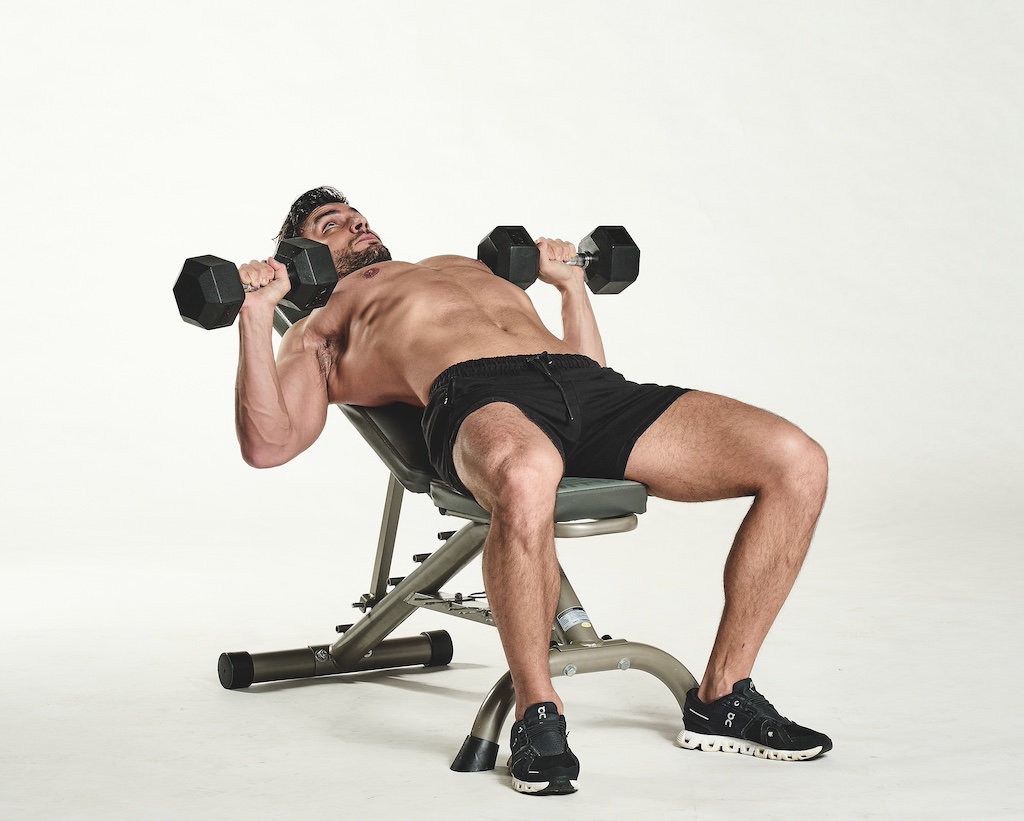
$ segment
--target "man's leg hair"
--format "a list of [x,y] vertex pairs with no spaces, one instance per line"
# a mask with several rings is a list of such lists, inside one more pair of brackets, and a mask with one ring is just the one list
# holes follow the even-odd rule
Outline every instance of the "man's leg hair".
[[453,454],[458,475],[480,504],[491,513],[491,526],[483,550],[483,573],[487,596],[511,672],[516,695],[516,720],[522,719],[527,706],[545,702],[555,703],[561,712],[562,705],[550,681],[548,650],[560,588],[560,575],[555,551],[553,518],[557,487],[563,473],[562,457],[546,435],[517,408],[509,403],[491,403],[467,416],[460,429]]
[[[724,568],[725,604],[716,638],[701,685],[686,703],[696,707],[738,698],[735,688],[749,681],[754,662],[766,636],[790,592],[806,556],[827,491],[827,460],[820,446],[792,424],[772,414],[710,393],[692,392],[681,397],[640,437],[627,465],[626,477],[646,484],[655,496],[681,501],[698,501],[753,496],[753,502],[737,533]],[[767,742],[805,730],[780,716],[750,683],[744,707],[764,723]],[[819,754],[831,747],[831,741],[819,733],[810,749]],[[779,719],[787,723],[784,728],[768,724]]]

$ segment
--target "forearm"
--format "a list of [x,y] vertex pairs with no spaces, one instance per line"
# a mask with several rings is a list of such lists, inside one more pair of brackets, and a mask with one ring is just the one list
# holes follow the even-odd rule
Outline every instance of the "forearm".
[[292,436],[291,423],[281,387],[272,343],[273,331],[273,314],[266,311],[248,311],[243,309],[239,316],[240,349],[235,396],[235,412],[236,430],[244,461],[255,467],[267,467],[285,462],[294,455],[288,453]]
[[602,340],[586,286],[583,270],[577,268],[573,276],[565,282],[557,284],[562,298],[562,307],[563,341],[579,352],[597,361],[600,365],[605,366],[606,362]]

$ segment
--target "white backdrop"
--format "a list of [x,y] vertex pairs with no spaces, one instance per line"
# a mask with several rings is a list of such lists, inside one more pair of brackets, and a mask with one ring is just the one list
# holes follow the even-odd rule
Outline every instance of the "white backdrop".
[[[235,499],[347,480],[375,461],[342,430],[348,468],[333,472],[339,449],[325,446],[287,470],[288,482],[243,470],[234,451],[231,413],[235,331],[205,334],[178,321],[169,290],[184,257],[208,252],[238,260],[264,255],[292,197],[314,184],[336,184],[348,193],[401,259],[466,252],[497,222],[523,223],[532,233],[578,239],[599,223],[625,223],[643,249],[641,281],[618,298],[597,300],[611,364],[636,378],[679,382],[763,405],[797,422],[823,443],[833,459],[833,501],[856,497],[894,507],[972,502],[994,512],[1010,503],[1021,463],[1022,257],[1024,229],[1023,13],[1015,3],[639,3],[628,12],[611,3],[184,3],[148,5],[109,2],[84,5],[41,3],[15,14],[4,52],[3,222],[9,229],[5,390],[3,518],[24,547],[53,544],[53,530],[74,519],[77,538],[181,538],[175,525],[152,531],[152,518],[185,507],[200,532],[220,518],[183,488],[197,483],[231,509]],[[535,291],[545,316],[558,321],[547,295]]]
[[[474,250],[495,223],[524,224],[532,233],[577,240],[599,223],[624,223],[642,248],[642,277],[621,296],[595,298],[611,365],[637,380],[669,381],[733,396],[787,416],[824,444],[832,465],[831,495],[819,540],[868,527],[975,524],[1019,544],[1024,412],[1021,260],[1024,254],[1024,6],[1015,2],[609,2],[216,2],[107,2],[42,2],[7,8],[1,49],[3,133],[0,221],[7,231],[1,494],[4,618],[17,621],[29,610],[39,625],[107,625],[151,601],[168,604],[153,620],[179,618],[212,583],[175,569],[225,563],[253,583],[274,578],[296,560],[308,575],[337,577],[337,561],[368,570],[386,474],[339,413],[316,446],[287,467],[259,473],[242,465],[234,439],[232,411],[236,332],[202,332],[178,319],[170,290],[184,258],[209,252],[239,261],[266,255],[291,199],[314,184],[342,187],[401,260]],[[996,574],[1013,552],[953,539],[929,555],[956,585],[966,553]],[[50,591],[71,561],[98,568],[56,601]],[[545,318],[557,323],[557,305],[540,284],[531,290]],[[145,590],[125,591],[118,573],[145,567]],[[366,544],[339,559],[335,553],[340,530]],[[674,563],[679,546],[668,539],[647,556]],[[669,532],[680,515],[658,507]]]

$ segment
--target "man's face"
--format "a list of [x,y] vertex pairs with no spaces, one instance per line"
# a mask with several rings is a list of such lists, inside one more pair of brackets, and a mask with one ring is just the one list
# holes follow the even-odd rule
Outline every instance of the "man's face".
[[347,204],[337,203],[328,203],[314,210],[303,225],[302,236],[326,244],[330,249],[339,277],[343,277],[355,271],[373,264],[391,260],[391,255],[375,233],[371,231],[367,220],[356,210]]

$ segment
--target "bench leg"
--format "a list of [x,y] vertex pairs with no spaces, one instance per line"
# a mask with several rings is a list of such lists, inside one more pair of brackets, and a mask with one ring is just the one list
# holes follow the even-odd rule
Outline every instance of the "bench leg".
[[514,703],[515,694],[510,673],[506,673],[492,688],[480,706],[471,731],[451,766],[452,770],[460,772],[474,772],[494,769],[499,747],[497,740],[504,722]]
[[330,648],[330,655],[338,672],[348,672],[354,669],[362,657],[376,647],[418,608],[410,601],[418,593],[436,591],[475,557],[481,551],[489,526],[471,522],[450,538],[398,584],[360,620],[344,633]]
[[409,602],[417,593],[436,591],[480,552],[488,529],[485,524],[469,523],[449,539],[382,599],[363,617],[331,645],[317,645],[297,649],[255,654],[241,652],[220,654],[218,672],[221,683],[226,689],[243,689],[254,683],[321,676],[413,665],[440,666],[450,663],[452,656],[451,638],[446,631],[430,631],[411,637],[386,639],[418,608]]
[[[638,669],[653,675],[665,684],[677,701],[681,715],[684,708],[686,693],[697,685],[696,680],[684,665],[668,653],[649,645],[621,640],[610,640],[595,646],[556,646],[550,650],[549,667],[552,677],[616,670]],[[506,673],[496,683],[481,704],[471,730],[451,766],[452,771],[473,772],[495,769],[499,747],[498,739],[503,725],[515,701],[515,694],[510,673]]]
[[[340,672],[331,659],[328,645],[316,645],[298,649],[260,653],[236,652],[222,653],[218,663],[218,676],[224,689],[244,689],[255,683],[335,675]],[[357,672],[417,665],[430,667],[447,665],[451,661],[453,653],[451,638],[446,630],[424,632],[418,635],[384,640],[348,672]]]

